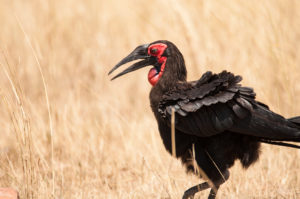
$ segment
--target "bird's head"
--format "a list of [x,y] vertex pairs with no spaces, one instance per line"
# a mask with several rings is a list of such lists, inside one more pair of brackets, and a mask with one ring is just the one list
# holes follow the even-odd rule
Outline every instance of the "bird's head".
[[186,80],[186,69],[184,63],[183,57],[177,47],[172,43],[168,41],[164,40],[160,40],[147,44],[141,45],[137,47],[127,56],[121,60],[118,64],[113,67],[109,73],[110,74],[122,65],[135,60],[142,59],[141,61],[135,63],[129,67],[112,78],[112,80],[130,72],[137,70],[146,66],[152,65],[154,67],[150,69],[148,75],[148,80],[151,84],[151,85],[155,86],[160,79],[164,76],[166,76],[165,73],[169,73],[168,77],[169,76],[174,77],[179,80]]

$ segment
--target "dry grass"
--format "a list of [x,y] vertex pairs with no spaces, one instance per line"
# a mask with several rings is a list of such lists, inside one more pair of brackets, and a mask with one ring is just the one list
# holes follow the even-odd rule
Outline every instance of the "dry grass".
[[[0,151],[0,187],[11,186],[18,190],[23,198],[180,198],[185,189],[200,182],[195,176],[185,174],[180,162],[171,157],[164,149],[148,101],[150,86],[146,80],[147,68],[110,83],[107,74],[108,70],[137,45],[160,39],[167,39],[174,42],[180,48],[186,59],[190,80],[199,78],[202,73],[208,70],[216,72],[226,69],[244,77],[243,84],[254,87],[258,95],[258,99],[270,105],[271,108],[287,117],[300,115],[300,1],[294,0],[270,1],[266,0],[254,1],[134,1],[62,0],[44,1],[40,0],[22,1],[13,1],[1,0],[0,7],[0,86],[0,124],[1,128]],[[238,162],[231,170],[231,178],[220,190],[218,198],[300,198],[300,154],[297,150],[264,145],[260,161],[245,173]],[[207,191],[196,195],[202,198],[207,196]]]

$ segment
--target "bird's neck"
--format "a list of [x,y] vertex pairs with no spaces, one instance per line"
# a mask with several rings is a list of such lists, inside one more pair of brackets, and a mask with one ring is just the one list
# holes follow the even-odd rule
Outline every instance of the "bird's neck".
[[187,73],[185,63],[183,58],[180,53],[179,55],[170,57],[167,60],[165,64],[164,71],[160,78],[160,79],[154,87],[158,87],[162,92],[163,93],[167,92],[171,89],[179,82],[185,82],[187,77]]
[[156,109],[161,98],[164,94],[171,90],[180,82],[186,82],[186,78],[187,74],[185,64],[182,56],[177,56],[179,57],[170,57],[167,59],[164,72],[161,77],[156,84],[152,88],[150,94],[151,105],[152,109]]

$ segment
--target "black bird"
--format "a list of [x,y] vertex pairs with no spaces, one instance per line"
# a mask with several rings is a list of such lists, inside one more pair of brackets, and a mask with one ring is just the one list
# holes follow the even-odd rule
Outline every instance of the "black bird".
[[299,146],[282,141],[300,142],[300,117],[286,119],[280,115],[271,111],[267,105],[255,100],[256,95],[252,88],[242,86],[239,82],[243,79],[225,70],[217,75],[209,71],[202,75],[200,79],[196,81],[187,82],[186,78],[187,74],[185,63],[182,54],[174,44],[165,40],[160,40],[152,43],[138,46],[135,50],[117,64],[109,73],[110,74],[122,65],[133,60],[142,59],[114,77],[114,79],[128,73],[149,65],[153,65],[148,74],[148,80],[153,86],[150,93],[150,104],[158,124],[158,128],[166,150],[171,153],[172,149],[171,142],[171,122],[172,108],[175,112],[176,157],[181,159],[188,171],[197,172],[197,167],[190,163],[194,156],[200,171],[200,175],[208,180],[185,191],[182,199],[191,198],[198,192],[210,188],[209,199],[215,198],[219,187],[229,178],[229,169],[237,158],[246,169],[259,158],[261,142],[298,148]]

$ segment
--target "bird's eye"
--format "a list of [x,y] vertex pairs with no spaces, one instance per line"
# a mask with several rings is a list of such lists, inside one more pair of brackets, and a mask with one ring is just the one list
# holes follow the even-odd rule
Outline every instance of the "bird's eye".
[[157,48],[153,48],[150,50],[151,54],[156,54],[158,50]]

